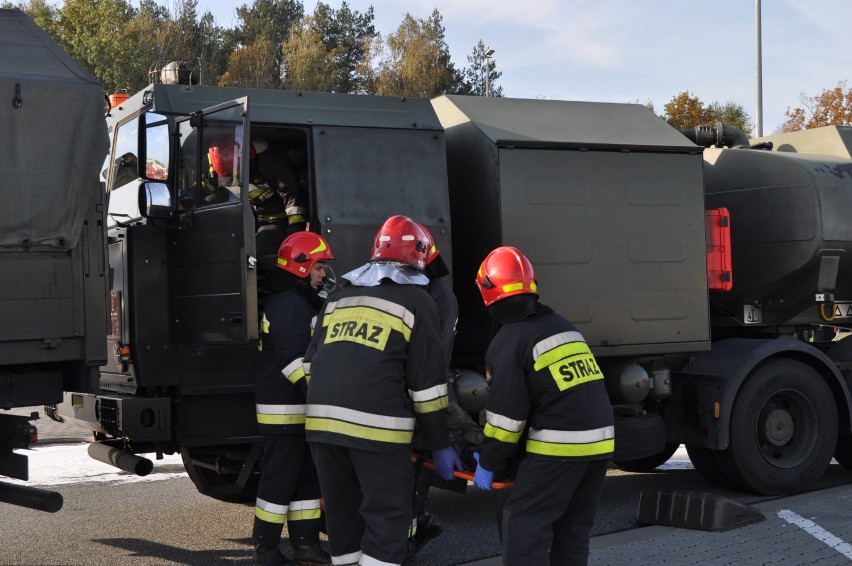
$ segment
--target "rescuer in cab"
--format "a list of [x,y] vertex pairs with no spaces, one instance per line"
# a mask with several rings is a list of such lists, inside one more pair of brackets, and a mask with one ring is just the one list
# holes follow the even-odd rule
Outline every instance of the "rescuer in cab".
[[503,471],[516,454],[520,440],[526,438],[525,452],[503,511],[502,534],[504,564],[511,566],[532,564],[585,565],[588,559],[589,536],[607,469],[607,462],[614,450],[613,410],[604,387],[603,375],[582,336],[570,322],[538,301],[537,284],[532,265],[520,251],[512,247],[501,247],[492,251],[482,263],[476,276],[476,283],[489,313],[500,325],[486,352],[486,372],[490,380],[484,438],[473,482],[480,489],[490,489],[494,473]]
[[439,476],[451,480],[454,469],[461,469],[461,460],[448,444],[446,363],[436,305],[423,288],[429,281],[425,274],[429,238],[418,224],[404,216],[392,216],[382,225],[376,236],[370,262],[342,276],[351,283],[330,296],[320,314],[305,359],[306,372],[312,375],[308,391],[307,434],[320,477],[331,553],[334,565],[373,564],[400,564],[411,556],[410,541],[415,519],[413,515],[414,469],[411,463],[413,431],[416,423],[422,432],[422,448],[431,450]]
[[330,563],[330,557],[319,545],[319,533],[321,525],[320,489],[316,471],[305,436],[305,392],[307,385],[302,359],[311,337],[311,324],[321,305],[318,290],[325,274],[324,263],[335,259],[326,241],[313,232],[298,232],[287,237],[279,247],[277,266],[267,277],[267,284],[273,292],[265,302],[261,321],[256,386],[256,413],[263,444],[263,451],[253,530],[253,541],[255,545],[255,563],[262,566],[294,564],[279,551],[283,525],[286,519],[295,561],[325,564]]

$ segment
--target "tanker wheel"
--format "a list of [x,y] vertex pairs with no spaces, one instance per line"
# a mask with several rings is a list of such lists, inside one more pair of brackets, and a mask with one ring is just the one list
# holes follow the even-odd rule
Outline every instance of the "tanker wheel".
[[666,444],[663,451],[655,455],[633,460],[613,460],[612,463],[615,467],[624,471],[640,473],[646,472],[650,472],[657,468],[669,460],[679,447],[679,444]]
[[849,470],[852,470],[852,436],[843,435],[838,437],[837,445],[834,453],[834,457],[840,465]]
[[716,456],[717,451],[701,446],[691,446],[687,445],[686,449],[690,460],[694,467],[704,478],[720,487],[727,488],[734,488],[738,487],[736,480],[729,477],[730,470],[723,470],[720,466]]
[[760,366],[747,380],[738,394],[732,409],[729,448],[715,453],[720,468],[724,474],[745,490],[767,495],[776,495],[802,492],[815,483],[824,473],[829,465],[837,443],[838,431],[838,413],[832,393],[824,379],[814,368],[798,361],[787,359],[777,359]]

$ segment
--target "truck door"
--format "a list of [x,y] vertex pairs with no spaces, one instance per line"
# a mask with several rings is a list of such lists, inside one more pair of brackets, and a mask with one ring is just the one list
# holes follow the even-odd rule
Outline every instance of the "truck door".
[[257,302],[255,264],[254,218],[248,200],[249,158],[249,129],[248,98],[242,98],[197,112],[191,116],[177,121],[178,144],[177,183],[178,213],[183,215],[181,228],[169,236],[169,277],[171,282],[172,330],[176,343],[191,347],[244,343],[257,338]]

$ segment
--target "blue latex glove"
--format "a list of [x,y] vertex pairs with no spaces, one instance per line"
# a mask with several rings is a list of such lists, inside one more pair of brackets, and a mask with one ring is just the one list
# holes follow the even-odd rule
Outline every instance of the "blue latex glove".
[[491,490],[493,480],[494,472],[487,470],[479,464],[479,453],[477,452],[473,454],[474,458],[477,462],[477,466],[475,472],[473,480],[474,485],[479,488],[485,490]]
[[454,476],[453,472],[456,470],[464,470],[463,464],[458,454],[452,446],[448,446],[443,448],[433,450],[432,454],[436,472],[443,480],[452,480]]

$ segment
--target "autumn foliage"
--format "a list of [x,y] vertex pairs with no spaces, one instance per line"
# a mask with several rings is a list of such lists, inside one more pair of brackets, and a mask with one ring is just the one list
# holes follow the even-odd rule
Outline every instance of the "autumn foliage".
[[779,127],[778,132],[787,132],[832,125],[852,125],[852,88],[848,89],[846,81],[841,81],[832,89],[828,89],[813,97],[809,97],[803,94],[801,98],[802,106],[787,110],[785,114],[789,118]]

